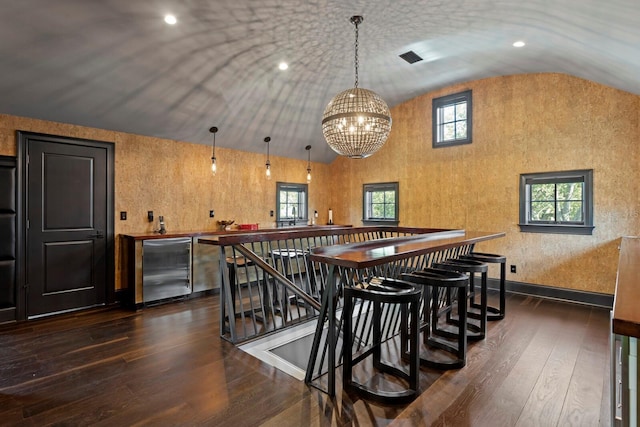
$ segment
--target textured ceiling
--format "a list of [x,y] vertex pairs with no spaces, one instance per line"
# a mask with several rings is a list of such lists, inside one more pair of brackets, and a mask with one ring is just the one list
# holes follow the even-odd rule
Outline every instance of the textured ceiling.
[[[360,29],[360,86],[376,91],[391,107],[420,94],[456,83],[494,76],[536,72],[564,72],[640,95],[640,0],[385,0],[308,0],[144,0],[2,0],[0,11],[0,113],[11,114],[211,145],[210,126],[218,125],[217,145],[265,153],[264,136],[271,136],[271,154],[307,160],[306,145],[312,145],[311,160],[329,162],[336,156],[323,140],[320,122],[325,105],[335,94],[354,85],[354,28],[348,17],[357,14],[365,16]],[[411,49],[425,59],[411,66],[397,56]],[[163,22],[164,13],[175,13],[179,22],[172,27]],[[285,60],[291,65],[287,71],[278,70],[278,62]],[[511,46],[518,39],[528,44],[519,50]]]

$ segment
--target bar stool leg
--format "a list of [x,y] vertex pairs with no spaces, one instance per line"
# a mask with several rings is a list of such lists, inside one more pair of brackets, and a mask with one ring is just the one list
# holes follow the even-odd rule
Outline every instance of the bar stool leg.
[[352,320],[353,302],[351,298],[344,298],[343,309],[343,313],[345,313],[343,321],[343,337],[345,345],[349,345],[349,348],[343,348],[343,389],[347,390],[350,388],[352,381],[352,370],[353,366],[352,361]]
[[480,316],[480,328],[483,335],[486,335],[487,329],[487,272],[483,272],[481,275],[481,293]]
[[[476,260],[487,263],[500,264],[499,299],[499,306],[497,307],[487,306],[487,319],[490,321],[500,320],[505,317],[506,309],[506,257],[495,254],[471,252],[469,254],[461,256],[460,259]],[[472,307],[479,308],[479,305],[472,301]]]
[[[467,342],[468,342],[466,331],[463,327],[458,336],[458,340],[457,344],[458,351],[457,358],[463,361],[462,368],[466,363]],[[466,303],[464,304],[459,304],[458,309],[458,313],[461,325],[465,325],[467,322],[467,307]],[[458,301],[466,301],[466,288],[458,288]]]

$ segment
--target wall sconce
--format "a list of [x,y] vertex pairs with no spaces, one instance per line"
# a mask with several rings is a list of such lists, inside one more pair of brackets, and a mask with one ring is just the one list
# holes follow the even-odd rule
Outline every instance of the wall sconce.
[[216,141],[215,137],[218,130],[218,128],[214,126],[209,129],[210,132],[213,133],[213,148],[211,160],[212,161],[211,166],[211,170],[213,175],[215,176],[217,171],[216,157],[215,155]]
[[307,175],[307,179],[306,177],[307,183],[310,183],[312,178],[311,174],[310,161],[310,155],[311,145],[307,145],[305,148],[305,150],[307,150],[308,154],[308,158]]
[[267,143],[267,158],[265,166],[266,166],[266,176],[269,181],[271,178],[271,166],[269,158],[269,145],[271,138],[267,136],[267,137],[264,138],[264,142]]

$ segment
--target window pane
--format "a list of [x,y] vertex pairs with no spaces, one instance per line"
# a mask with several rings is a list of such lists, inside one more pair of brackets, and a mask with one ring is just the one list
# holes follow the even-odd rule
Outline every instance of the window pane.
[[558,222],[583,222],[582,207],[582,202],[576,201],[572,201],[568,202],[558,202]]
[[452,106],[447,106],[442,109],[443,113],[443,121],[444,123],[453,122],[455,118],[455,108],[452,104]]
[[469,144],[472,142],[472,90],[461,92],[432,99],[432,148],[439,148],[452,145]]
[[395,204],[386,204],[385,207],[385,218],[390,219],[395,219]]
[[582,200],[582,196],[583,184],[581,181],[576,183],[563,183],[557,184],[557,200],[573,200],[575,201]]
[[298,203],[298,193],[296,192],[287,192],[287,202],[290,203]]
[[395,209],[397,205],[398,187],[398,183],[379,183],[377,184],[364,184],[363,209],[363,218],[366,223],[367,220],[376,221],[384,221],[397,220]]
[[[276,221],[289,221],[295,218],[297,219],[306,220],[308,213],[306,207],[307,190],[308,188],[307,184],[287,183],[276,183]],[[278,225],[283,225],[282,223]]]
[[460,103],[456,105],[456,120],[466,120],[467,116],[467,104],[465,101],[464,103]]
[[372,217],[375,218],[383,218],[384,216],[384,204],[373,204],[372,207]]
[[453,140],[455,137],[455,123],[448,123],[443,126],[443,140]]
[[384,194],[385,199],[385,203],[394,203],[395,199],[395,191],[386,191]]
[[555,184],[552,183],[548,184],[531,184],[531,201],[551,201],[555,200]]
[[555,221],[555,206],[554,202],[532,202],[531,204],[530,221]]
[[467,123],[464,121],[460,122],[456,122],[456,134],[455,138],[458,139],[465,139],[467,136]]
[[593,170],[573,170],[567,171],[520,174],[520,200],[519,225],[522,232],[591,235],[594,227],[593,208]]

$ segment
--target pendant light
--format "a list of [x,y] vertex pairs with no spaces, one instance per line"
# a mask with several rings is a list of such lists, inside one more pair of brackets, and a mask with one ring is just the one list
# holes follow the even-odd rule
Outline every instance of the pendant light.
[[363,22],[363,16],[351,16],[350,21],[355,27],[355,87],[337,94],[329,103],[325,109],[322,122],[322,128],[325,139],[329,146],[336,152],[341,155],[356,159],[365,158],[371,155],[383,146],[387,139],[391,128],[391,120],[389,108],[382,98],[371,90],[358,88],[358,25]]
[[307,175],[307,179],[306,177],[307,183],[310,183],[312,178],[311,175],[310,159],[310,155],[311,145],[307,145],[305,148],[305,150],[307,150],[308,154],[308,158]]
[[215,155],[216,141],[215,137],[217,132],[218,132],[218,128],[214,126],[209,129],[210,132],[213,133],[213,148],[211,160],[212,161],[211,166],[211,171],[214,176],[216,175],[217,170],[216,157]]
[[271,166],[269,158],[269,145],[271,138],[267,136],[267,137],[264,138],[264,141],[267,145],[267,158],[265,166],[266,166],[266,177],[269,181],[271,178]]

